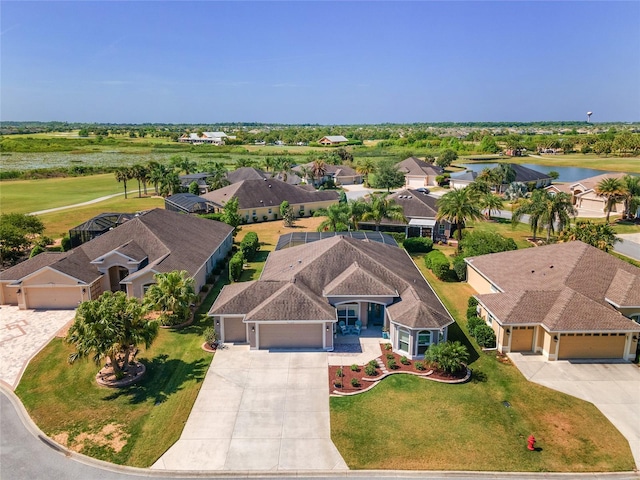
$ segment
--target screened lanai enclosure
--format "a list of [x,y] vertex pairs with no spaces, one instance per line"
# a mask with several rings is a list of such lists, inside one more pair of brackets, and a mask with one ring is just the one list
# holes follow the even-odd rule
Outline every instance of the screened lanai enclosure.
[[316,241],[335,236],[345,236],[360,240],[367,240],[379,243],[390,245],[397,247],[397,243],[394,238],[390,235],[379,232],[363,231],[348,231],[346,232],[297,232],[281,235],[277,243],[275,250],[279,250]]
[[189,193],[179,193],[166,198],[165,201],[165,209],[182,213],[203,214],[210,213],[214,213],[221,207],[218,205],[200,196]]
[[93,239],[135,217],[135,213],[103,213],[69,230],[71,245],[74,248]]

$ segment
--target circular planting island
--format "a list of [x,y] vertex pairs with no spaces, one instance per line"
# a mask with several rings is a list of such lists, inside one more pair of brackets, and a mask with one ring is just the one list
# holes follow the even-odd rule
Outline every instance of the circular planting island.
[[103,367],[96,375],[96,380],[99,385],[111,388],[119,388],[128,386],[136,383],[142,379],[146,372],[146,367],[141,362],[132,362],[124,374],[124,376],[118,379],[116,376],[112,367],[108,366]]

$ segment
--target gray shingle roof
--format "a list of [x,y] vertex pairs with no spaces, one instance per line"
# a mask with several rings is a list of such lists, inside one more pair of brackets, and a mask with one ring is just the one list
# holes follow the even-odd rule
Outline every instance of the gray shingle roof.
[[239,209],[248,209],[266,207],[278,207],[285,200],[292,204],[302,204],[323,201],[338,201],[339,197],[338,193],[332,190],[320,191],[311,191],[273,179],[263,179],[261,180],[244,180],[201,196],[206,199],[210,200],[220,205],[224,205],[230,199],[235,196],[239,199]]
[[509,164],[516,174],[515,181],[524,183],[532,181],[545,180],[552,178],[544,173],[523,166],[518,164]]
[[416,176],[424,176],[428,175],[433,176],[442,175],[444,171],[441,167],[427,162],[416,157],[410,157],[396,164],[399,170],[407,175]]

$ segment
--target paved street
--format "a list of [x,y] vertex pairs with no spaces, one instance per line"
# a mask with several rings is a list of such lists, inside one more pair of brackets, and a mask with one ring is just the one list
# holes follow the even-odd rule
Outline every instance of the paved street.
[[55,335],[60,329],[73,320],[75,314],[75,310],[19,310],[17,306],[1,305],[0,310],[0,381],[4,382],[13,389],[17,386],[23,372],[31,358],[43,348]]
[[617,236],[623,241],[615,243],[613,250],[616,252],[639,261],[640,261],[640,233],[635,233],[631,234],[622,234]]

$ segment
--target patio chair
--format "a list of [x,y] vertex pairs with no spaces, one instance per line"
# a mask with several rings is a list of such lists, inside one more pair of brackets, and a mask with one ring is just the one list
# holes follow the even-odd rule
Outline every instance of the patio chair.
[[344,321],[339,321],[339,325],[342,335],[347,335],[347,329],[346,325]]
[[354,329],[356,334],[359,335],[360,335],[362,326],[362,322],[360,320],[356,320]]

